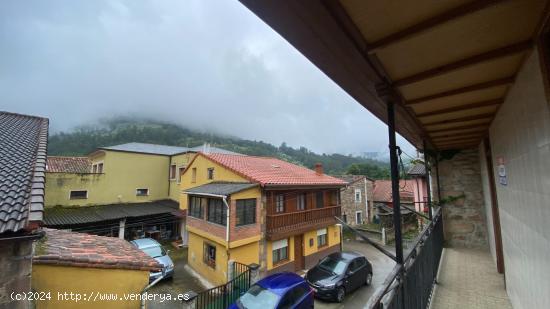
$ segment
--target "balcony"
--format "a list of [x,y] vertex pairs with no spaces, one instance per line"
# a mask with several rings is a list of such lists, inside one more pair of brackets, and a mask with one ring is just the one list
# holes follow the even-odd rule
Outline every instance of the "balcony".
[[310,209],[303,211],[278,214],[273,214],[267,215],[267,228],[266,232],[268,240],[278,239],[305,232],[314,229],[319,228],[336,223],[335,216],[341,216],[341,205]]

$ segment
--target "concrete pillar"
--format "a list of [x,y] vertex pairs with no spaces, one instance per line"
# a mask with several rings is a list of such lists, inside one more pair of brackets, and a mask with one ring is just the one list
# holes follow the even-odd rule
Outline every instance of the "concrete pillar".
[[227,276],[227,281],[229,281],[233,279],[234,277],[234,268],[235,262],[234,260],[230,260],[228,261]]
[[183,301],[183,305],[182,308],[185,309],[195,309],[196,307],[196,303],[198,294],[196,292],[192,291],[189,291],[184,293]]
[[126,219],[124,218],[119,221],[119,233],[118,238],[123,239],[124,239],[125,229],[125,223]]
[[260,280],[260,265],[259,265],[255,263],[248,265],[251,271],[250,274],[250,281],[251,285],[255,284],[256,282]]
[[180,232],[183,246],[188,246],[188,232],[186,228],[186,223],[185,219],[182,219],[180,222]]

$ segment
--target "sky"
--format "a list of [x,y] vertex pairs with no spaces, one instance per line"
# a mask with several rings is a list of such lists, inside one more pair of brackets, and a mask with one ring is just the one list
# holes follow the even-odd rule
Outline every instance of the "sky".
[[[352,98],[272,29],[236,0],[182,0],[82,1],[66,0],[32,1],[0,0],[0,110],[49,117],[51,132],[67,131],[77,126],[91,124],[100,119],[116,116],[145,117],[173,122],[186,127],[281,145],[283,141],[292,147],[304,146],[316,152],[354,154],[365,152],[385,152],[387,148],[387,127]],[[400,136],[397,142],[410,153],[415,149]]]

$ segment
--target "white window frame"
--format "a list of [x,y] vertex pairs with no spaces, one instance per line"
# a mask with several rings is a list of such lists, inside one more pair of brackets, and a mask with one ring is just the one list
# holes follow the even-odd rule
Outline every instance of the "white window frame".
[[[79,189],[75,190],[70,190],[69,193],[69,200],[79,200],[88,199],[89,193],[87,189]],[[86,197],[84,198],[71,198],[71,192],[75,192],[73,191],[85,191],[86,193]]]
[[[355,188],[357,189],[354,190],[354,199],[355,203],[361,203],[362,199],[362,191],[363,190]],[[356,198],[359,197],[359,199]],[[358,194],[359,192],[359,196]]]
[[[185,171],[186,167],[185,165],[179,165],[181,166],[177,166],[176,171],[177,184],[180,184],[181,182],[181,177]],[[183,169],[183,170],[180,174],[180,170]]]
[[[151,193],[149,188],[136,188],[136,196],[150,196]],[[147,194],[138,194],[138,190],[147,190]]]
[[[305,193],[299,193],[297,197],[297,202],[296,207],[298,211],[305,211],[307,208],[307,197]],[[303,207],[301,209],[300,206],[301,203]]]
[[174,175],[169,175],[169,180],[176,180],[177,176],[177,165],[175,164],[170,164],[169,174],[173,173],[172,172],[172,167],[174,167]]
[[290,254],[289,242],[288,238],[285,239],[283,239],[272,242],[272,246],[271,255],[273,258],[273,252],[274,252],[283,248],[286,248],[286,258],[277,261],[273,260],[272,263],[275,264],[282,263],[291,259]]
[[[328,246],[328,229],[326,228],[321,228],[323,229],[319,229],[316,231],[317,235],[317,246],[318,248]],[[321,246],[319,243],[319,237],[324,235],[325,237],[326,243]]]
[[361,218],[362,222],[364,219],[363,218],[363,212],[361,211],[356,211],[355,214],[355,223],[358,225],[363,223],[361,222],[358,222],[357,219],[357,214],[361,214]]

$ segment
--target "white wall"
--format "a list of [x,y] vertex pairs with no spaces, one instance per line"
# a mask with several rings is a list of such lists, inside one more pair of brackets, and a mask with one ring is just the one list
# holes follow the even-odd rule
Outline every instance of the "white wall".
[[504,157],[508,180],[508,186],[502,185],[496,180],[502,232],[507,290],[514,308],[550,308],[550,113],[544,90],[538,55],[535,51],[526,61],[500,110],[490,128],[490,134],[495,172],[495,177],[498,177],[497,157]]
[[495,269],[496,267],[496,251],[494,233],[493,219],[492,212],[492,204],[490,186],[485,151],[483,142],[479,147],[481,177],[483,190],[483,195],[487,225],[487,229],[488,241],[491,254],[495,263]]

